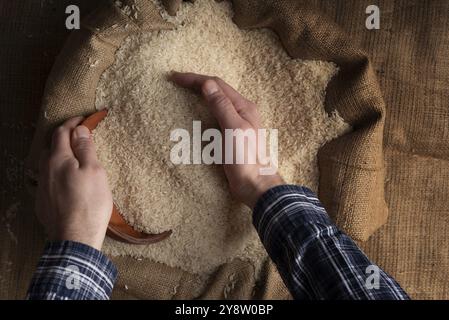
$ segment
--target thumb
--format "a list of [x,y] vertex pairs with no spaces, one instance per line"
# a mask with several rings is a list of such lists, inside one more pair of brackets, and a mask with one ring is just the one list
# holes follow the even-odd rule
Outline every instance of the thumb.
[[202,87],[202,93],[208,104],[210,108],[212,113],[219,123],[220,127],[224,130],[225,129],[234,129],[239,127],[241,119],[229,97],[225,94],[216,81],[212,80],[206,80]]
[[86,126],[80,125],[73,130],[71,140],[72,149],[75,156],[80,164],[80,167],[92,164],[97,162],[97,158],[96,154],[95,147],[92,140],[90,131]]

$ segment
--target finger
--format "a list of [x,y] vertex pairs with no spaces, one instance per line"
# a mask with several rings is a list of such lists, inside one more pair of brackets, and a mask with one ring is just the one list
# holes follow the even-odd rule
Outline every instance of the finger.
[[86,126],[80,125],[73,130],[71,138],[71,144],[73,152],[81,167],[89,166],[98,163],[95,147],[91,137],[91,134],[89,130]]
[[220,86],[223,91],[229,98],[234,105],[238,113],[243,107],[244,109],[244,104],[248,102],[248,100],[232,87],[220,78],[192,73],[185,73],[173,72],[169,77],[169,79],[178,85],[182,87],[194,90],[200,93],[203,85],[206,80],[214,80]]
[[234,105],[229,98],[223,91],[219,85],[213,80],[206,80],[202,86],[201,91],[203,96],[208,104],[210,108],[212,113],[217,120],[220,126],[223,130],[228,129],[232,129],[239,128],[241,124],[242,119],[237,112]]
[[54,156],[69,157],[69,156],[74,157],[71,147],[70,143],[71,135],[72,130],[83,120],[83,117],[76,117],[68,120],[62,125],[57,128],[54,132],[52,137],[51,152]]

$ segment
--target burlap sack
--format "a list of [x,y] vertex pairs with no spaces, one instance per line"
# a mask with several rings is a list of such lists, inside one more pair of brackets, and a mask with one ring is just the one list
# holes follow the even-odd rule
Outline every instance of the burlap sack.
[[[367,56],[361,51],[353,47],[349,40],[337,26],[331,23],[322,23],[318,14],[304,1],[246,1],[234,0],[235,22],[241,28],[269,27],[279,35],[288,53],[295,58],[326,60],[335,62],[340,68],[338,76],[331,82],[326,99],[327,110],[336,109],[354,128],[353,132],[333,141],[322,148],[319,154],[320,184],[319,196],[335,222],[356,240],[365,240],[386,221],[387,209],[384,198],[384,172],[382,139],[384,123],[384,103],[375,76]],[[83,22],[82,29],[72,33],[53,68],[46,85],[44,100],[28,163],[31,169],[35,171],[40,151],[48,142],[52,128],[71,117],[95,112],[94,102],[96,85],[102,72],[113,63],[115,51],[126,36],[132,32],[170,28],[170,24],[161,19],[156,8],[147,0],[136,0],[135,4],[139,9],[136,19],[133,14],[129,17],[112,5],[100,9]],[[199,288],[197,277],[182,271],[146,260],[138,261],[124,257],[114,259],[120,271],[119,281],[113,296],[117,298],[193,298],[198,296],[202,298],[285,298],[289,296],[272,265],[267,265],[259,285],[255,287],[254,272],[247,263],[237,260],[222,267],[211,278],[206,288]],[[176,10],[177,1],[168,2],[172,12]]]

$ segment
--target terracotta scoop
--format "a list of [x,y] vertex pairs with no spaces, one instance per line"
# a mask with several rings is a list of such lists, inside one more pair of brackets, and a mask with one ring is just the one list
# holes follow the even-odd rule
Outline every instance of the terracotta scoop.
[[[172,231],[168,231],[158,234],[147,234],[136,230],[129,225],[128,225],[119,212],[115,205],[113,205],[112,215],[108,226],[107,235],[115,240],[126,243],[135,244],[150,244],[159,242],[167,238],[171,235]],[[97,112],[93,114],[83,121],[82,125],[86,126],[91,132],[95,129],[100,122],[106,117],[108,112],[105,108],[104,110]]]

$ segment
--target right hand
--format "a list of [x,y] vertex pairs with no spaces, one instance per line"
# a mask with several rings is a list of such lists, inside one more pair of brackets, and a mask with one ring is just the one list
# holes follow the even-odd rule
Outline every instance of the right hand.
[[54,131],[51,150],[43,152],[40,164],[40,173],[36,206],[37,217],[46,229],[50,241],[59,241],[68,240],[83,243],[99,250],[102,246],[113,207],[111,191],[109,187],[106,173],[97,158],[94,144],[89,129],[80,124],[84,118],[79,117],[68,120]]
[[[192,89],[202,94],[210,109],[212,114],[217,120],[222,131],[226,129],[243,129],[241,130],[254,129],[256,134],[261,125],[260,116],[256,105],[242,96],[236,90],[219,78],[191,73],[179,73],[175,72],[170,75],[170,80],[182,87]],[[271,188],[285,183],[280,176],[276,173],[272,175],[260,175],[260,169],[262,166],[257,160],[255,164],[224,164],[225,173],[230,186],[230,191],[237,199],[245,204],[252,209],[261,195]]]

